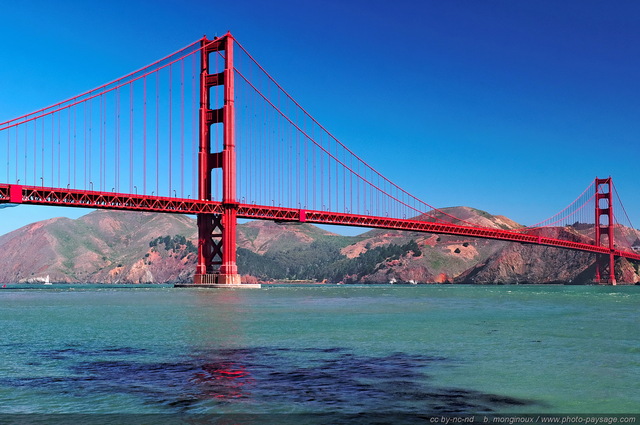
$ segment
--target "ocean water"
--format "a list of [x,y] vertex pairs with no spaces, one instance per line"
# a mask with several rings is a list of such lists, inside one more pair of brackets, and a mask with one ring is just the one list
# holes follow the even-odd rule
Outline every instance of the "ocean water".
[[275,286],[239,290],[183,289],[162,286],[124,287],[54,285],[22,287],[9,285],[0,291],[0,415],[45,414],[267,414],[310,414],[337,413],[350,417],[394,413],[405,415],[473,414],[640,413],[640,286],[469,286],[465,285],[309,286]]

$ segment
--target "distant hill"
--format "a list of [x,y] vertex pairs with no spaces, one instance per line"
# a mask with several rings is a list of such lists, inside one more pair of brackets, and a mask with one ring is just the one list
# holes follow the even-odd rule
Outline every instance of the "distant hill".
[[[309,224],[278,224],[266,221],[252,221],[238,225],[238,265],[245,281],[302,280],[354,283],[386,283],[390,282],[499,284],[506,283],[551,283],[562,282],[587,283],[593,279],[594,255],[575,251],[473,238],[376,229],[354,237],[336,235]],[[0,282],[22,282],[49,276],[52,282],[139,283],[188,282],[192,280],[196,261],[197,228],[194,219],[180,215],[122,212],[99,210],[77,219],[57,218],[31,224],[0,237]],[[441,211],[480,226],[507,229],[522,227],[508,218],[467,207],[452,207]],[[593,237],[591,226],[577,226],[569,228],[551,228],[539,230],[546,236],[590,242]],[[621,259],[616,266],[619,280],[634,283],[638,281],[637,267]],[[630,229],[620,229],[619,245],[624,246],[626,239],[635,240]],[[426,215],[418,219],[434,220]]]
[[50,276],[50,280],[56,282],[103,282],[107,283],[124,282],[158,282],[188,279],[183,262],[195,262],[195,255],[187,253],[180,259],[151,250],[149,243],[156,238],[168,235],[183,235],[191,240],[196,236],[194,220],[185,216],[147,213],[116,212],[100,210],[88,214],[78,219],[56,218],[31,224],[0,237],[0,248],[4,254],[0,259],[0,282],[17,282],[36,277]]

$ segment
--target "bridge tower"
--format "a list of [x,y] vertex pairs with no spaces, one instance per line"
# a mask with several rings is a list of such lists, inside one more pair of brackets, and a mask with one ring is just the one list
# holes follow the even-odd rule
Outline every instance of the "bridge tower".
[[[209,41],[206,37],[201,40],[201,62],[200,87],[198,177],[199,184],[198,195],[200,200],[212,200],[212,169],[222,168],[222,200],[223,212],[219,214],[197,214],[198,240],[198,254],[194,284],[241,284],[236,262],[236,230],[237,218],[236,177],[235,126],[234,95],[234,75],[233,54],[234,40],[231,34],[227,34]],[[223,125],[223,148],[221,152],[211,153],[211,126],[215,124]],[[224,71],[210,74],[209,57],[211,53],[224,51]],[[210,89],[215,86],[224,86],[223,106],[212,111],[210,101]]]
[[[608,277],[603,280],[615,286],[616,282],[615,274],[614,239],[613,206],[612,191],[612,181],[611,177],[600,179],[596,177],[595,182],[595,189],[596,193],[595,200],[595,246],[607,246],[610,254],[597,254],[595,276],[596,283],[602,283],[604,275],[608,272]],[[602,241],[606,235],[606,245]]]

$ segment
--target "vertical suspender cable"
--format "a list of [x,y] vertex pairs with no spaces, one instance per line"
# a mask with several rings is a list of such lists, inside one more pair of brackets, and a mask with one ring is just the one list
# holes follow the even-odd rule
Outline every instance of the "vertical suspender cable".
[[143,79],[143,179],[142,194],[146,195],[147,164],[147,75]]
[[[254,171],[252,150],[251,147],[253,147],[255,142],[253,139],[253,127],[254,121],[251,115],[254,110],[255,106],[253,100],[253,96],[249,97],[251,92],[247,91],[246,102],[252,107],[248,108],[247,115],[248,144],[246,142],[246,148],[248,148],[248,168],[247,175],[248,185],[246,202],[249,203],[253,198],[253,180],[252,176],[256,173]],[[252,72],[250,68],[250,73]]]
[[180,197],[184,199],[184,135],[185,131],[184,120],[184,111],[185,107],[184,100],[184,60],[181,60],[180,65],[181,74],[180,91],[180,153],[181,151],[180,158]]
[[[277,192],[273,195],[278,201],[282,200],[282,187],[283,183],[282,178],[282,169],[284,165],[283,154],[282,138],[281,133],[281,119],[278,117],[276,124],[275,134],[276,134],[275,146],[277,150],[276,151],[276,166],[278,174],[277,177],[277,181],[275,185]],[[279,98],[280,97],[278,92],[278,104],[280,104]]]
[[34,122],[34,135],[33,146],[34,144],[33,151],[33,183],[34,187],[36,185],[37,177],[37,124],[38,124],[36,119]]
[[172,88],[173,84],[172,73],[172,65],[169,65],[169,86],[168,123],[168,132],[169,130],[168,139],[169,146],[168,165],[168,174],[169,196],[172,196],[172,133]]
[[102,114],[103,125],[102,128],[103,135],[102,136],[102,153],[100,156],[103,162],[102,167],[102,178],[104,182],[105,188],[108,189],[107,176],[107,122],[107,100],[105,95],[102,101],[103,105]]
[[74,107],[73,124],[73,165],[74,163],[73,172],[73,184],[74,188],[77,188],[77,173],[78,169],[77,158],[77,107],[78,106]]
[[[88,133],[89,141],[88,139],[89,147],[89,153],[88,157],[89,163],[89,181],[91,182],[93,181],[92,177],[92,157],[93,159],[92,152],[93,149],[92,144],[92,132],[93,128],[92,123],[92,103],[90,99],[88,102]],[[91,183],[91,190],[95,190],[95,187]]]
[[104,103],[104,96],[102,93],[99,97],[99,158],[100,156],[99,165],[99,184],[100,190],[103,190],[103,142],[104,130],[106,126],[105,112]]
[[28,165],[27,167],[28,161],[28,122],[25,126],[25,133],[24,152],[25,156],[24,173],[24,179],[25,185],[27,181]]
[[[309,183],[308,160],[309,159],[308,148],[309,144],[307,139],[305,138],[303,139],[304,147],[304,154],[303,158],[304,162],[304,177],[305,181],[304,186],[304,194],[305,200],[304,204],[305,208],[308,208]],[[304,119],[303,124],[304,128],[304,132],[307,133],[306,124],[307,120],[303,118]]]
[[133,159],[134,161],[134,92],[133,94],[134,87],[132,81],[129,84],[129,102],[130,106],[129,127],[129,186],[128,190],[130,194],[133,190],[134,174]]
[[117,190],[119,190],[120,163],[120,153],[121,155],[120,142],[121,131],[120,122],[120,91],[119,87],[116,91],[116,138],[115,161],[115,185]]
[[[316,171],[317,170],[316,161],[316,156],[315,149],[317,145],[313,144],[315,145],[311,145],[312,153],[312,160],[311,165],[312,163],[311,173],[310,177],[312,181],[311,195],[312,197],[310,208],[316,209],[320,209],[317,204],[316,201],[318,193],[317,192],[317,179],[318,179]],[[312,137],[315,141],[314,131],[313,126],[311,130]]]
[[7,184],[10,180],[10,167],[9,167],[11,155],[10,157],[10,132],[11,131],[7,130],[7,157],[6,155],[7,161],[6,167],[7,173]]
[[40,182],[42,186],[44,186],[45,168],[45,117],[42,117],[40,121],[41,121],[41,177],[40,175],[41,182]]
[[196,198],[197,190],[196,184],[197,180],[197,156],[196,152],[197,128],[197,122],[196,118],[197,114],[196,101],[196,57],[195,53],[192,57],[192,99],[191,104],[192,128],[191,132],[192,136],[191,148],[192,152],[191,156],[192,158],[192,175],[191,173],[192,186],[191,190],[194,198]]
[[59,111],[58,116],[58,165],[57,170],[58,172],[57,187],[61,187],[61,127],[61,114]]
[[[15,161],[16,167],[15,165],[16,171],[15,169],[16,179],[16,183],[18,182],[19,168],[18,163],[19,165],[19,156],[18,151],[19,141],[18,143],[19,137],[19,127],[16,127],[15,139],[16,139],[15,157]],[[26,124],[25,127],[26,129]]]
[[157,196],[159,193],[159,74],[156,70],[156,118],[155,122],[156,130],[156,162],[155,166],[156,176],[156,190],[155,192]]

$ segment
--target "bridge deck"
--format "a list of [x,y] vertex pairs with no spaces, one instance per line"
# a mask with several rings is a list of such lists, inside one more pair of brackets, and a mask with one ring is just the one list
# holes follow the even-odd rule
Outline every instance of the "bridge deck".
[[[236,204],[238,218],[269,220],[284,222],[301,222],[377,228],[464,236],[540,245],[604,254],[611,254],[610,250],[604,247],[505,230],[429,222],[420,220],[370,216],[332,212],[243,204]],[[120,210],[188,214],[199,214],[203,213],[218,214],[223,212],[222,202],[176,198],[68,189],[0,184],[0,203],[12,203]],[[621,250],[614,250],[613,255],[640,261],[640,254]]]

